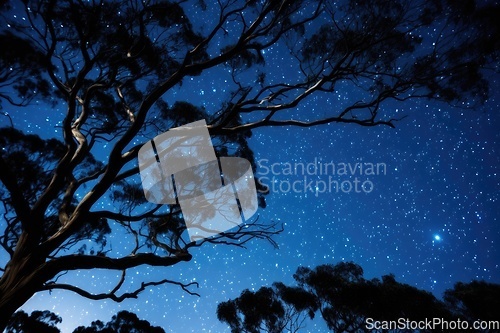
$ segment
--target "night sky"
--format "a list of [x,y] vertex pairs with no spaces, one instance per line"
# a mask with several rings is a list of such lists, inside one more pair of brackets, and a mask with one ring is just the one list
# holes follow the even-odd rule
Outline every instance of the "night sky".
[[[217,303],[236,297],[246,288],[254,290],[277,281],[293,284],[292,275],[299,266],[314,267],[321,264],[353,261],[362,266],[367,279],[393,273],[398,281],[431,291],[439,297],[457,281],[468,282],[476,278],[500,284],[500,212],[498,208],[500,197],[500,129],[498,77],[491,77],[491,95],[485,105],[473,110],[466,110],[423,99],[404,103],[390,102],[383,105],[382,112],[407,117],[396,123],[395,129],[384,126],[369,128],[354,125],[332,124],[308,128],[287,127],[255,129],[250,140],[258,165],[256,176],[272,190],[266,197],[267,208],[258,210],[259,220],[284,223],[284,232],[274,237],[279,249],[264,241],[254,240],[245,249],[211,244],[192,250],[193,261],[168,268],[139,268],[130,272],[136,287],[143,279],[152,280],[167,278],[187,283],[197,280],[201,297],[191,296],[174,286],[150,288],[136,299],[117,304],[111,301],[90,301],[69,292],[39,293],[23,307],[24,311],[49,309],[62,317],[61,329],[66,332],[97,319],[107,321],[120,310],[128,310],[170,332],[229,332],[228,328],[216,320]],[[185,82],[165,96],[167,100],[186,100],[214,111],[227,95],[227,73],[221,70],[213,70]],[[47,137],[62,137],[58,125],[62,119],[64,107],[60,105],[54,109],[40,102],[30,107],[18,109],[5,105],[2,112],[8,112],[17,129]],[[335,112],[337,105],[352,98],[349,91],[341,91],[337,94],[308,99],[297,111],[314,120]],[[117,281],[118,273],[100,271],[67,273],[64,279],[96,292],[104,292]],[[293,76],[283,59],[283,50],[275,48],[266,52],[267,77]],[[350,176],[349,167],[371,165],[386,166],[373,174],[358,169]],[[109,241],[118,248],[127,248],[128,238],[114,234]],[[319,319],[307,323],[306,331],[322,331],[324,323]],[[359,191],[335,188],[335,182],[353,185],[358,181]],[[337,167],[321,173],[311,165],[323,166],[328,163]],[[0,126],[9,126],[8,117],[0,117]],[[344,163],[349,173],[345,175],[338,170]],[[300,166],[290,174],[287,165]],[[312,184],[305,192],[304,183]],[[323,190],[330,182],[332,188]],[[294,183],[298,192],[290,188]],[[306,166],[304,174],[299,168]]]

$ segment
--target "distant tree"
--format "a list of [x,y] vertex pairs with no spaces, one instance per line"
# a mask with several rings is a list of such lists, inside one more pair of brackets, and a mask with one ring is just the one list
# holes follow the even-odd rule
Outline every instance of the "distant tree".
[[[219,320],[228,324],[232,333],[250,333],[267,332],[271,333],[300,332],[304,328],[305,318],[314,318],[317,311],[332,332],[374,332],[367,326],[367,318],[371,318],[375,321],[396,321],[400,318],[418,321],[436,317],[451,320],[452,316],[446,307],[430,293],[396,281],[392,275],[385,276],[380,279],[365,280],[362,267],[351,262],[342,262],[335,265],[322,265],[312,269],[300,267],[294,276],[299,286],[290,287],[280,283],[275,283],[272,288],[264,287],[255,292],[245,290],[238,298],[219,304],[217,311]],[[391,329],[383,332],[413,332],[409,329]],[[293,312],[283,310],[293,308]]]
[[49,311],[45,310],[46,311],[34,311],[29,315],[23,311],[16,312],[11,318],[6,328],[6,333],[60,333],[60,330],[55,326],[60,323],[61,323],[62,319],[55,314]]
[[395,320],[402,318],[419,321],[434,317],[445,318],[450,318],[449,313],[442,303],[429,292],[418,289],[409,285],[397,282],[393,275],[385,275],[381,279],[364,280],[362,267],[351,262],[342,262],[335,265],[322,265],[312,269],[300,267],[294,276],[300,287],[313,294],[319,303],[319,311],[330,329],[335,332],[363,331],[366,326],[366,318],[382,321]]
[[[136,314],[126,311],[121,311],[114,315],[109,322],[105,323],[99,320],[92,322],[89,327],[79,326],[72,333],[164,333],[166,332],[160,327],[152,326],[148,321],[139,319]],[[34,311],[28,316],[25,312],[21,311],[16,312],[11,318],[6,329],[6,333],[60,333],[60,330],[55,326],[63,321],[61,318],[52,312],[46,310],[44,311]]]
[[[499,6],[491,3],[480,7],[473,1],[421,0],[377,0],[313,1],[287,0],[194,2],[162,0],[144,1],[13,0],[0,2],[0,105],[11,126],[0,131],[0,225],[1,229],[0,331],[19,307],[37,292],[57,289],[68,290],[93,300],[110,299],[118,302],[135,297],[146,288],[164,284],[175,284],[189,291],[190,284],[173,280],[145,281],[137,290],[122,290],[129,269],[144,266],[169,266],[191,260],[193,248],[208,243],[242,245],[254,238],[270,239],[281,227],[257,220],[212,238],[192,243],[186,237],[186,228],[178,205],[159,206],[145,202],[139,183],[137,155],[143,143],[170,128],[206,118],[218,154],[254,158],[247,142],[252,130],[264,126],[311,126],[330,123],[350,123],[365,126],[387,125],[393,127],[400,116],[382,108],[386,101],[427,98],[467,107],[483,101],[488,98],[488,83],[484,75],[487,69],[498,71],[499,29]],[[10,115],[23,111],[34,113],[30,108],[36,102],[58,107],[64,114],[54,113],[54,121],[35,134],[47,133],[57,127],[57,142],[21,132]],[[204,107],[177,99],[177,90],[189,89],[188,81],[200,82],[211,72],[226,77],[220,105]],[[65,271],[113,269],[119,276],[116,286],[103,293],[95,294],[63,280]],[[111,248],[107,238],[110,232],[129,235],[133,248],[127,253]],[[335,97],[321,118],[296,108],[306,101],[323,105],[329,97]],[[271,76],[269,68],[287,63],[286,75]],[[105,205],[111,198],[113,206]]]
[[248,290],[244,290],[238,298],[219,304],[217,311],[217,316],[220,321],[228,323],[232,332],[259,332],[263,331],[272,333],[289,332],[296,332],[300,329],[308,314],[312,319],[317,306],[313,297],[303,290],[296,288],[288,287],[280,283],[276,283],[272,288],[264,287],[255,292]]
[[463,320],[467,320],[472,328],[474,321],[478,320],[487,321],[493,321],[497,323],[497,326],[486,329],[482,332],[500,332],[500,285],[489,283],[482,281],[473,281],[469,283],[457,282],[453,289],[446,290],[444,296],[444,300],[449,308],[455,316]]
[[153,326],[147,321],[139,319],[136,314],[125,311],[120,311],[116,316],[115,314],[109,322],[105,324],[100,320],[92,322],[90,327],[85,327],[81,326],[75,329],[72,333],[144,333],[166,333],[161,327]]

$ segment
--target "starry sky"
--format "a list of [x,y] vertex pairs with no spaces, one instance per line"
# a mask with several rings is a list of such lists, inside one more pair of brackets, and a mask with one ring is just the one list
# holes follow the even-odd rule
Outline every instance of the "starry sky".
[[[255,129],[249,142],[255,153],[257,164],[256,176],[271,189],[266,197],[267,207],[257,212],[260,220],[282,222],[285,231],[275,237],[279,249],[264,241],[254,240],[244,249],[219,245],[209,245],[193,249],[193,261],[166,268],[142,267],[131,271],[132,284],[138,285],[143,279],[152,280],[166,278],[187,282],[198,281],[200,297],[191,296],[174,286],[147,289],[137,300],[128,300],[118,304],[108,301],[89,301],[71,293],[57,291],[37,294],[22,309],[28,312],[37,309],[54,311],[64,319],[60,329],[66,332],[97,319],[108,321],[118,310],[128,310],[170,332],[229,332],[228,328],[216,320],[217,303],[236,297],[245,289],[257,289],[277,281],[293,284],[292,275],[299,266],[314,267],[321,264],[353,261],[362,266],[368,278],[394,273],[397,280],[432,292],[439,297],[456,282],[477,279],[500,283],[500,211],[498,207],[500,196],[499,166],[500,162],[500,96],[497,90],[499,77],[491,76],[491,98],[477,110],[466,110],[427,100],[384,103],[383,112],[408,116],[397,123],[395,129],[384,126],[370,128],[343,124],[331,124],[308,128],[284,127]],[[210,71],[205,75],[188,80],[181,87],[170,92],[166,98],[186,100],[213,110],[226,96],[227,76],[219,71]],[[52,108],[40,102],[26,109],[3,108],[2,112],[8,112],[16,128],[45,137],[60,137],[58,126],[63,116],[63,108]],[[103,271],[70,272],[65,278],[97,292],[104,291],[117,281],[117,273]],[[338,101],[348,101],[351,96],[347,90],[332,96],[309,99],[297,109],[315,118],[334,112]],[[291,75],[279,49],[268,50],[266,61],[271,64],[266,76]],[[371,164],[385,166],[374,174],[357,170],[353,175],[339,172],[341,164],[352,167]],[[320,331],[324,328],[320,320],[308,322],[307,331]],[[127,239],[114,234],[109,241],[125,248]],[[329,164],[338,167],[321,173],[314,167]],[[0,126],[9,126],[8,117],[0,117]],[[343,183],[345,187],[337,190],[334,182]],[[299,167],[289,173],[288,165]]]

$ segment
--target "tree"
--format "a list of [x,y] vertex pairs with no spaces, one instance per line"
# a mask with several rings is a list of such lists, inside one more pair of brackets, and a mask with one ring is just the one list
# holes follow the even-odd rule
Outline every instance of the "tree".
[[[256,291],[244,290],[238,298],[218,304],[217,315],[220,321],[228,324],[232,333],[253,333],[266,332],[270,333],[299,332],[305,328],[305,318],[314,318],[318,312],[332,332],[415,332],[411,327],[388,328],[381,325],[390,322],[399,323],[400,318],[422,323],[431,318],[439,318],[446,321],[467,320],[471,329],[475,320],[494,321],[498,324],[498,309],[500,285],[476,281],[467,284],[457,283],[454,288],[446,291],[444,295],[444,302],[438,300],[431,293],[396,281],[393,275],[386,275],[379,279],[366,280],[363,276],[363,269],[353,262],[341,262],[335,265],[321,265],[312,269],[299,266],[294,276],[297,286],[287,286],[280,282],[274,283],[272,287],[263,287]],[[372,326],[375,321],[379,322],[379,327]],[[426,332],[431,330],[422,329],[418,332]],[[490,329],[492,333],[499,327]],[[445,326],[441,331],[448,331]]]
[[[153,326],[147,321],[139,319],[136,314],[126,311],[121,311],[112,317],[110,321],[105,323],[99,320],[92,322],[89,327],[79,326],[72,333],[126,333],[130,332],[141,333],[166,333],[163,329],[159,327]],[[63,321],[61,318],[52,312],[46,310],[44,311],[33,311],[29,316],[23,311],[16,312],[12,317],[6,328],[6,333],[30,333],[34,332],[49,333],[58,333],[61,331],[55,326]]]
[[60,333],[60,330],[55,326],[60,323],[61,323],[62,319],[55,314],[49,311],[45,310],[46,311],[34,311],[29,315],[22,311],[16,312],[12,317],[6,328],[6,333],[26,333],[30,332],[51,333]]
[[289,287],[281,283],[276,283],[271,287],[263,287],[255,292],[248,290],[244,290],[238,298],[224,302],[219,304],[217,310],[217,316],[220,321],[228,324],[233,332],[257,333],[262,331],[271,333],[292,332],[298,332],[303,326],[304,321],[307,317],[314,318],[314,314],[318,307],[317,302],[313,295],[302,289],[295,287]]
[[129,332],[142,333],[166,333],[161,327],[153,326],[147,321],[139,319],[136,314],[125,311],[121,311],[114,315],[109,322],[105,324],[100,320],[92,322],[90,327],[85,327],[81,326],[75,329],[72,333],[125,333]]
[[[387,275],[379,279],[366,280],[363,276],[363,271],[360,266],[351,262],[342,262],[335,265],[322,265],[312,269],[302,267],[298,268],[294,278],[298,283],[299,287],[312,294],[317,301],[320,314],[327,324],[328,328],[335,332],[359,332],[370,331],[366,324],[367,317],[379,321],[397,321],[400,317],[415,321],[423,321],[427,318],[432,318],[436,317],[450,319],[450,315],[443,303],[439,301],[429,292],[418,289],[409,285],[397,282],[393,275]],[[411,331],[409,328],[401,331]]]
[[[444,300],[455,316],[467,320],[471,325],[477,320],[498,322],[498,318],[500,318],[500,285],[489,283],[482,281],[473,281],[469,283],[457,282],[453,289],[446,290],[444,296]],[[485,332],[497,332],[500,327],[498,327],[482,330]]]
[[[23,0],[1,2],[0,44],[12,46],[0,49],[0,107],[7,109],[6,116],[38,101],[65,111],[60,121],[62,135],[53,140],[21,132],[13,122],[1,131],[0,171],[2,212],[0,244],[5,255],[0,282],[0,330],[4,328],[9,317],[36,292],[57,289],[69,290],[91,299],[109,299],[117,301],[135,297],[146,288],[163,284],[176,284],[189,292],[192,285],[172,280],[146,281],[136,290],[120,291],[129,269],[145,265],[169,266],[192,259],[191,249],[209,243],[242,245],[254,238],[270,239],[281,227],[256,220],[211,238],[193,242],[186,239],[186,228],[178,205],[156,205],[146,202],[139,184],[137,154],[143,143],[170,128],[206,118],[218,154],[244,157],[253,162],[253,154],[246,141],[254,129],[264,126],[311,126],[330,123],[350,123],[364,126],[395,125],[397,117],[381,109],[385,101],[418,98],[435,99],[465,107],[485,101],[489,89],[484,70],[498,63],[499,36],[498,5],[476,6],[474,1],[459,3],[444,0],[398,1],[347,0],[342,2],[289,0],[196,2],[158,0],[136,1]],[[174,92],[211,71],[228,77],[224,101],[217,107],[203,107],[175,99]],[[74,285],[60,282],[60,275],[67,271],[100,269],[116,270],[121,276],[115,288],[101,294],[93,294]],[[337,93],[342,89],[352,92],[353,99],[338,102],[324,118],[312,120],[308,114],[291,114],[305,101]],[[113,251],[106,238],[111,232],[127,234],[136,245],[128,254]],[[273,54],[294,68],[290,79],[266,75],[274,63]],[[99,208],[108,200],[113,200],[112,209]],[[200,17],[214,18],[212,22],[201,22]]]

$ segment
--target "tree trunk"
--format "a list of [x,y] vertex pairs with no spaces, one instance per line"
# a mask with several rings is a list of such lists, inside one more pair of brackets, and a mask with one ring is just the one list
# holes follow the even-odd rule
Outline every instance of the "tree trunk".
[[38,285],[36,286],[31,276],[30,277],[20,278],[16,272],[13,272],[14,268],[13,267],[10,271],[5,273],[4,276],[8,275],[6,280],[2,279],[2,283],[0,286],[0,332],[3,332],[12,315],[36,293]]
[[40,255],[33,246],[25,246],[30,243],[27,235],[23,234],[16,246],[16,251],[7,265],[5,271],[0,280],[0,332],[3,332],[13,314],[35,294],[48,278],[39,272],[44,262],[43,255]]

